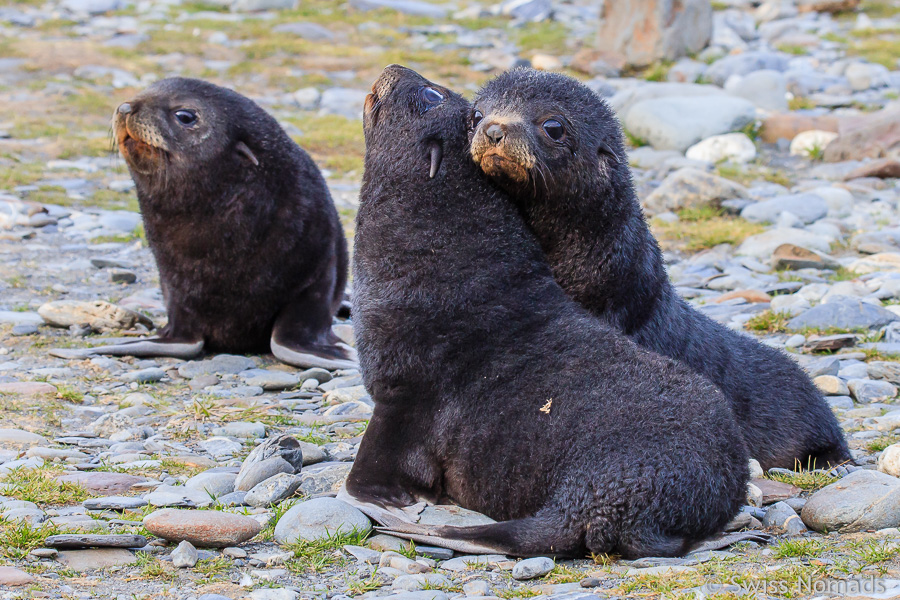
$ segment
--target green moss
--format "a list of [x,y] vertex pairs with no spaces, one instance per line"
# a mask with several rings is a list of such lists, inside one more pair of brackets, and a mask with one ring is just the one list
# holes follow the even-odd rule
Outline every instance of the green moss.
[[557,56],[566,53],[571,35],[569,31],[563,24],[553,21],[543,21],[539,23],[528,23],[518,30],[511,32],[511,38],[518,46],[521,54],[545,53]]
[[321,167],[335,171],[342,176],[352,172],[361,173],[365,151],[365,144],[360,121],[336,115],[310,115],[300,119],[289,119],[301,129],[302,135],[296,137],[296,141],[307,150]]

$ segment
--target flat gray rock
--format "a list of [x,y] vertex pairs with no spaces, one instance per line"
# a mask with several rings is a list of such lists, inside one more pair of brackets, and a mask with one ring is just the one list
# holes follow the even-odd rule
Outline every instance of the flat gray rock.
[[832,327],[849,330],[878,328],[900,319],[898,315],[879,306],[872,305],[850,297],[841,297],[816,306],[791,319],[788,323],[788,328],[792,330],[799,330],[807,328],[816,329],[825,329]]
[[210,359],[186,362],[178,367],[178,372],[180,376],[188,379],[192,379],[201,375],[208,375],[235,374],[255,367],[254,361],[248,357],[224,354],[220,354]]
[[100,548],[104,547],[115,548],[140,548],[146,546],[148,542],[147,538],[141,535],[113,534],[108,535],[90,534],[61,534],[47,537],[44,543],[46,547],[64,549]]
[[789,212],[798,217],[801,222],[808,224],[816,221],[826,216],[828,211],[828,206],[824,199],[814,194],[804,194],[784,195],[749,205],[741,211],[741,217],[751,222],[758,223],[776,223],[782,212]]
[[140,497],[124,496],[109,496],[105,497],[87,499],[83,502],[83,506],[89,510],[123,510],[140,508],[147,505],[147,501]]

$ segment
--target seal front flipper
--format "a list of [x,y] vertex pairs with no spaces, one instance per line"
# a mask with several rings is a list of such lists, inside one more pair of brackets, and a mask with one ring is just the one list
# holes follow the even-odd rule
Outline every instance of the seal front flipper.
[[198,356],[202,353],[204,345],[203,340],[192,340],[177,338],[155,337],[96,347],[75,349],[59,348],[50,349],[48,353],[52,356],[68,359],[79,359],[88,358],[99,355],[146,357],[170,357],[184,359],[190,359]]
[[358,509],[370,518],[387,527],[399,527],[404,524],[415,524],[421,512],[428,503],[422,502],[404,507],[384,505],[360,499],[349,493],[343,486],[338,493],[336,498]]
[[356,351],[348,345],[339,342],[329,343],[301,343],[286,339],[284,335],[279,335],[279,329],[277,323],[271,339],[271,352],[279,361],[292,366],[303,368],[309,368],[320,367],[328,370],[349,369],[358,368],[358,361]]
[[280,361],[296,367],[307,368],[319,367],[331,370],[359,368],[356,350],[341,342],[331,329],[332,313],[326,309],[329,305],[323,302],[314,288],[302,292],[281,310],[274,324],[270,344],[272,354]]

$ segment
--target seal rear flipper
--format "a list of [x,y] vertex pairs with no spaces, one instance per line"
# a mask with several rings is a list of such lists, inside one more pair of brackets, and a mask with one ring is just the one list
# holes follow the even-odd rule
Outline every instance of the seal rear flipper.
[[324,368],[330,370],[359,368],[356,350],[341,342],[340,338],[332,331],[332,319],[339,303],[333,303],[331,296],[336,275],[335,269],[331,269],[323,279],[306,289],[295,291],[290,303],[282,307],[274,323],[270,343],[271,352],[280,361],[293,366],[303,368]]
[[190,359],[198,356],[202,353],[204,346],[204,340],[194,341],[184,339],[159,337],[157,338],[149,338],[110,345],[87,348],[75,349],[55,348],[48,351],[51,356],[68,359],[81,359],[99,355],[146,357],[170,357],[184,359]]
[[539,556],[571,557],[585,555],[584,536],[574,528],[551,518],[536,516],[485,525],[465,527],[439,526],[428,526],[413,524],[377,529],[382,533],[467,553],[480,554],[502,554],[522,557]]
[[764,544],[768,544],[774,540],[774,536],[765,532],[755,531],[746,531],[742,532],[736,532],[719,534],[697,544],[690,549],[690,553],[696,553],[723,549],[740,542],[752,542]]

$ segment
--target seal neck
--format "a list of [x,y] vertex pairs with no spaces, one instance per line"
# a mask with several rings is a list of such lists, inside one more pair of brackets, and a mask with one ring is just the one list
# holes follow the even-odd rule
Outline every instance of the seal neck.
[[560,197],[534,199],[525,205],[524,212],[550,263],[556,279],[573,299],[593,313],[628,334],[637,330],[652,317],[660,300],[670,287],[658,243],[650,231],[631,184],[628,174],[604,186],[593,186],[581,193],[573,192]]

